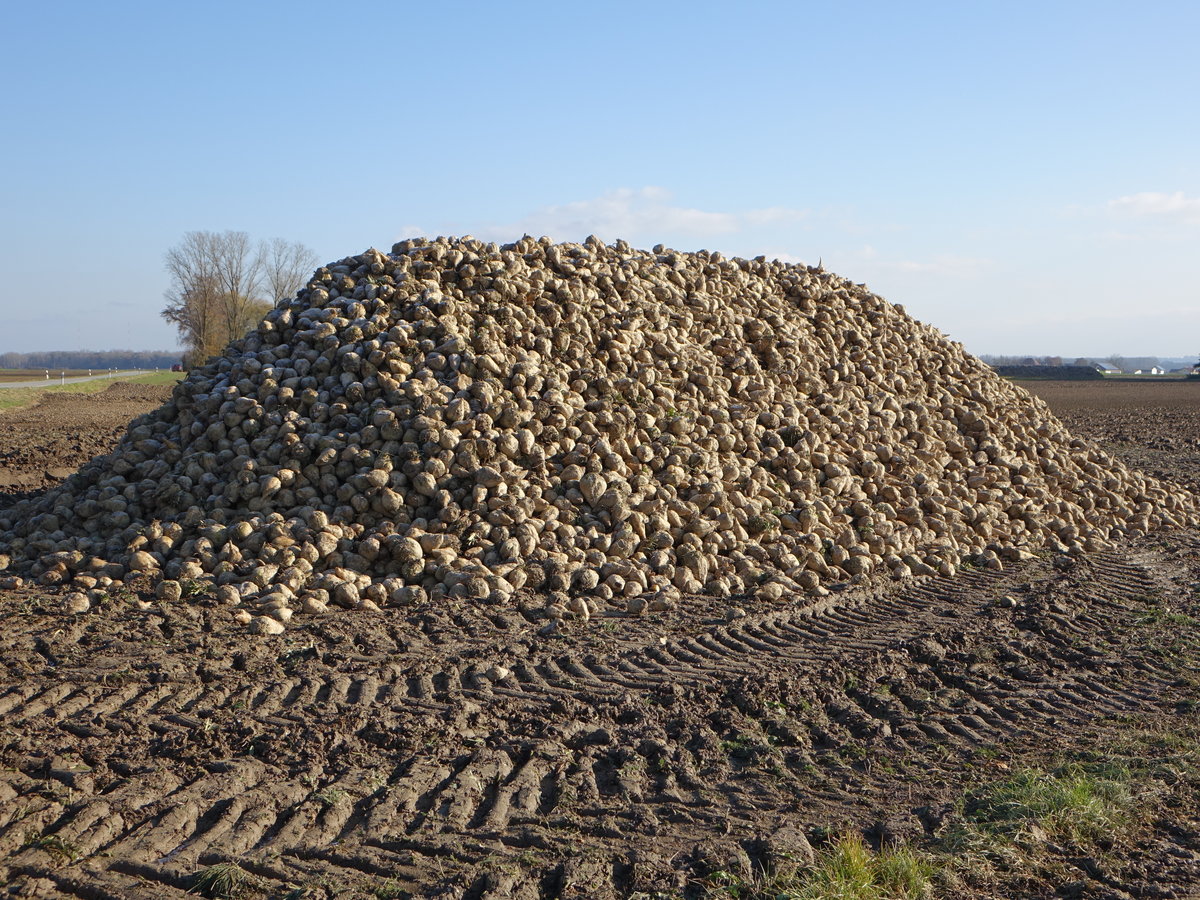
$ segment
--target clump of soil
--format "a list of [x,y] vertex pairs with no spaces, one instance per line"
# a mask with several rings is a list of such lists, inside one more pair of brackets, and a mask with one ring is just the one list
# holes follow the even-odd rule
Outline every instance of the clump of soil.
[[0,548],[19,572],[92,589],[136,572],[167,580],[211,578],[258,605],[257,631],[276,633],[298,611],[402,605],[451,597],[503,605],[524,587],[550,592],[550,617],[589,618],[607,605],[633,613],[670,610],[682,594],[743,594],[773,601],[877,576],[950,575],[965,557],[992,568],[1028,549],[1092,550],[1117,537],[1200,521],[1194,495],[1126,468],[1092,444],[1073,438],[1042,403],[864,287],[817,268],[598,242],[558,245],[529,238],[503,247],[468,239],[401,242],[390,255],[373,250],[318,269],[307,286],[218,359],[190,375],[160,410],[133,423],[115,452],[88,465],[58,489],[0,513]]

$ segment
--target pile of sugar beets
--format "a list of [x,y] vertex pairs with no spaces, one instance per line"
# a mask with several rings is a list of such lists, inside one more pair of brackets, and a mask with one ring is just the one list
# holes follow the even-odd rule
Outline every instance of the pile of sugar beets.
[[80,612],[121,579],[146,576],[170,599],[210,579],[256,630],[278,631],[294,614],[461,599],[504,605],[523,589],[541,594],[555,618],[593,616],[600,608],[640,613],[670,608],[682,592],[788,601],[848,580],[952,574],[965,558],[986,567],[1037,549],[1090,550],[1120,536],[1200,522],[1197,497],[1128,468],[1064,429],[1042,402],[1003,380],[956,344],[864,288],[816,267],[601,243],[559,244],[527,237],[503,247],[469,238],[403,241],[388,255],[373,249],[318,269],[304,289],[269,313],[259,327],[180,383],[167,405],[134,421],[114,452],[90,462],[61,486],[0,513],[0,565],[10,584],[24,578],[69,588],[68,607]]

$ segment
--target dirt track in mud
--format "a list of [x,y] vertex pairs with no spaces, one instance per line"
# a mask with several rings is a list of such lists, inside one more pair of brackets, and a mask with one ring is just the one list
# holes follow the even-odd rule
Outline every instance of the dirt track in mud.
[[[691,597],[670,614],[600,619],[547,639],[532,607],[440,606],[300,619],[281,637],[249,637],[206,595],[169,607],[131,589],[83,617],[52,615],[52,597],[39,588],[0,594],[0,879],[12,896],[182,897],[208,865],[235,861],[248,875],[241,894],[250,897],[726,897],[713,873],[749,874],[808,851],[828,831],[852,827],[878,843],[930,844],[957,815],[964,791],[1009,772],[1095,752],[1138,733],[1177,733],[1197,725],[1200,589],[1200,533],[1184,530],[1078,559],[1039,557],[1009,567],[834,593],[820,601],[773,604]],[[1098,856],[1050,845],[1049,866],[988,876],[953,896],[1200,897],[1200,812],[1177,797],[1164,799],[1131,833]],[[1115,402],[1106,385],[1057,385],[1032,384],[1073,427],[1142,464],[1196,487],[1200,408],[1185,394],[1141,406]],[[54,461],[63,469],[79,465],[65,430]]]

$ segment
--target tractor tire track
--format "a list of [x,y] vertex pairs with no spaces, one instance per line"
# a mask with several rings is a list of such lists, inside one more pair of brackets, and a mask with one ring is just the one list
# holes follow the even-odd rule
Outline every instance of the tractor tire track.
[[[8,685],[0,697],[6,728],[38,730],[42,746],[0,777],[0,856],[10,878],[49,879],[67,896],[185,896],[196,874],[215,862],[235,861],[263,891],[323,880],[345,886],[385,883],[399,891],[460,897],[539,896],[618,896],[664,876],[653,864],[629,862],[629,844],[670,826],[674,846],[697,846],[721,832],[752,842],[779,809],[809,810],[814,821],[825,806],[868,809],[875,795],[857,790],[876,759],[920,757],[931,752],[966,759],[984,747],[1033,738],[1051,726],[1068,731],[1163,705],[1175,680],[1167,659],[1114,640],[1158,589],[1144,568],[1117,554],[1097,554],[1066,575],[1039,560],[1004,572],[977,570],[950,580],[917,580],[880,593],[844,592],[803,607],[777,605],[737,619],[645,641],[621,640],[608,653],[550,646],[520,659],[499,658],[508,674],[492,679],[488,664],[463,658],[418,674],[391,661],[241,683]],[[154,762],[98,779],[59,758],[55,740],[64,747],[148,747]],[[219,749],[225,761],[196,763],[187,758],[191,747]],[[574,853],[581,829],[599,850],[586,858]],[[72,860],[51,866],[48,846],[68,847]]]

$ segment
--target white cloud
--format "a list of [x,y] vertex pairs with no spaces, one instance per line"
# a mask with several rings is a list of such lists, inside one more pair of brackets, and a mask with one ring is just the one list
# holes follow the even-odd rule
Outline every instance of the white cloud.
[[1108,207],[1117,213],[1139,217],[1151,217],[1177,219],[1190,224],[1200,223],[1200,197],[1188,197],[1181,190],[1172,193],[1158,192],[1143,192],[1125,196],[1109,202]]
[[417,236],[426,236],[427,232],[421,226],[413,224],[403,224],[397,231],[393,242],[397,242]]
[[770,207],[738,211],[712,211],[672,204],[671,193],[661,187],[649,186],[638,189],[620,188],[591,199],[541,207],[511,224],[481,228],[478,236],[498,240],[510,240],[525,234],[537,236],[548,235],[557,240],[579,240],[592,233],[606,240],[627,239],[634,241],[668,242],[681,238],[710,238],[738,233],[747,229],[777,226],[797,222],[807,215],[807,211],[781,207]]

